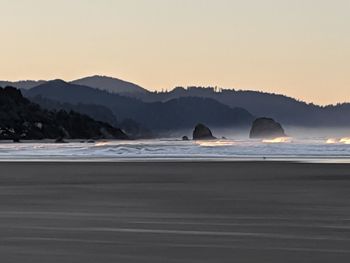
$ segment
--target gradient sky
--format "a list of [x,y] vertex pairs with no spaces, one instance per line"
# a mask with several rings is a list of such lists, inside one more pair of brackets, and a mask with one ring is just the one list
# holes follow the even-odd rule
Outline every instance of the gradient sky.
[[0,32],[1,36],[0,61],[0,79],[5,80],[62,78],[68,80],[94,74],[108,75],[131,81],[152,90],[170,89],[178,85],[186,86],[190,85],[217,86],[229,88],[262,90],[285,94],[308,101],[323,104],[350,101],[350,0],[344,0],[79,0],[0,0]]

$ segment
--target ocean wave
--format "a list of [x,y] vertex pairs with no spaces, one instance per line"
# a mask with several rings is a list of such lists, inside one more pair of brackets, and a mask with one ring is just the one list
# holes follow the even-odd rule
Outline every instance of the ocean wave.
[[51,144],[49,143],[26,143],[16,144],[6,143],[0,144],[0,158],[4,159],[29,158],[68,158],[72,157],[81,158],[189,158],[230,158],[249,157],[274,158],[297,157],[350,158],[350,145],[343,143],[331,143],[324,139],[292,140],[273,139],[271,140],[225,140],[203,141],[157,140],[125,141],[107,141],[88,144],[84,143]]

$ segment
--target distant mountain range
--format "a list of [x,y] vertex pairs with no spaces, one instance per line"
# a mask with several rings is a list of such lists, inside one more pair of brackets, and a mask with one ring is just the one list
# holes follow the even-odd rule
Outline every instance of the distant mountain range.
[[[149,91],[135,84],[115,78],[103,76],[96,75],[94,76],[86,77],[69,82],[69,83],[78,85],[91,87],[97,89],[104,90],[113,93],[128,95],[135,94],[143,94],[150,93]],[[26,80],[22,81],[13,81],[15,82],[7,81],[0,81],[0,87],[12,86],[20,89],[27,90],[45,83],[49,81],[43,80],[36,81],[30,80]]]
[[35,101],[39,102],[38,98],[43,98],[48,99],[62,103],[68,103],[74,105],[84,104],[85,105],[97,105],[105,107],[111,110],[115,116],[118,122],[130,119],[139,123],[144,127],[151,130],[164,132],[192,128],[199,122],[205,123],[214,127],[236,127],[249,126],[254,118],[249,112],[241,108],[233,108],[209,98],[178,98],[162,102],[145,102],[135,98],[128,97],[94,88],[68,83],[61,80],[53,80],[45,83],[29,90],[24,91],[25,96]]
[[[306,103],[287,96],[277,94],[251,91],[197,87],[179,87],[167,92],[151,92],[135,84],[118,79],[102,76],[92,76],[69,82],[65,82],[61,80],[36,82],[30,81],[13,83],[5,82],[9,85],[20,87],[24,90],[24,94],[44,106],[49,107],[44,105],[43,99],[48,99],[52,101],[51,105],[66,105],[59,107],[73,108],[94,118],[114,123],[113,118],[120,124],[124,120],[132,120],[139,124],[143,127],[155,131],[166,131],[193,127],[196,123],[201,122],[214,127],[227,127],[248,126],[255,117],[270,117],[285,125],[307,127],[350,127],[350,104],[331,105],[326,107]],[[79,104],[81,109],[76,109]]]
[[113,93],[121,94],[125,95],[132,94],[145,94],[150,93],[149,91],[135,84],[121,80],[120,79],[103,76],[99,76],[95,75],[97,76],[88,77],[80,79],[70,82],[72,84],[91,87],[94,88],[107,91]]
[[42,84],[46,82],[47,81],[42,80],[36,81],[28,80],[25,80],[21,81],[17,81],[13,82],[9,81],[0,81],[0,87],[5,87],[9,86],[16,87],[16,88],[26,90],[37,86]]
[[210,98],[228,106],[240,107],[245,109],[253,115],[257,117],[271,117],[285,125],[307,127],[350,127],[350,103],[345,103],[336,105],[320,106],[311,103],[309,104],[293,98],[277,94],[254,91],[237,90],[196,87],[189,87],[187,88],[180,87],[168,92],[152,93],[140,95],[134,95],[140,99],[147,102],[158,101],[165,101],[176,98],[191,97],[195,97]]

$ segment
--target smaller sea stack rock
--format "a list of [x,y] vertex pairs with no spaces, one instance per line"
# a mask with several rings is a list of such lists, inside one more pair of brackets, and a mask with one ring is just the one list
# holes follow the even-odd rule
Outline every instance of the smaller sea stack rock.
[[189,141],[189,140],[188,136],[183,136],[182,139],[184,141]]
[[210,129],[206,126],[202,124],[198,124],[195,128],[193,132],[193,140],[209,140],[216,139],[213,135]]
[[277,122],[271,118],[257,118],[253,123],[250,133],[250,137],[251,139],[262,138],[268,138],[285,137],[286,135],[280,123]]

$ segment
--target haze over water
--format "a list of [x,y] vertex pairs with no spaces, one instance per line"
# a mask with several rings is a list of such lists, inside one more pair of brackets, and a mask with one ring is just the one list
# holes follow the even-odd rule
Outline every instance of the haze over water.
[[264,160],[330,162],[350,162],[350,138],[346,137],[331,137],[319,136],[317,137],[283,137],[279,138],[250,140],[245,138],[232,138],[202,141],[183,141],[175,138],[129,141],[97,141],[92,143],[82,142],[74,142],[61,144],[42,142],[27,142],[18,144],[10,143],[6,143],[0,144],[0,160],[32,160],[93,161],[112,161],[135,160],[183,160],[192,161],[215,160]]

